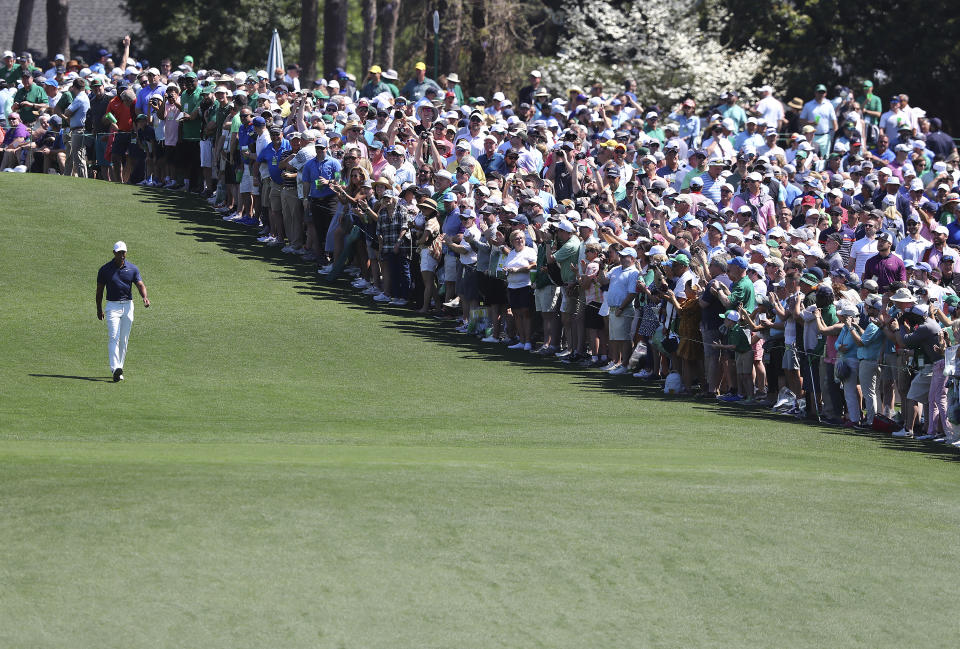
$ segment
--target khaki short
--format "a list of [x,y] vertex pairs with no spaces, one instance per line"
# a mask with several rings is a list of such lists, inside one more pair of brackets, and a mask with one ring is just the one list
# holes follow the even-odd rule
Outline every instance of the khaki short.
[[574,286],[569,288],[565,287],[561,288],[561,304],[560,309],[561,313],[571,314],[575,314],[579,313],[583,302],[582,297],[582,292],[580,286]]
[[926,404],[928,399],[932,377],[933,366],[929,364],[921,369],[914,377],[911,382],[906,397],[908,399],[922,404]]
[[611,309],[608,320],[609,322],[609,339],[612,341],[632,341],[635,310],[632,306],[623,310],[622,315],[617,316],[615,310]]
[[750,351],[744,352],[735,352],[736,363],[737,374],[751,374],[753,369],[754,355],[752,348]]
[[556,312],[560,299],[560,288],[551,284],[544,287],[535,289],[534,294],[536,311],[542,313]]

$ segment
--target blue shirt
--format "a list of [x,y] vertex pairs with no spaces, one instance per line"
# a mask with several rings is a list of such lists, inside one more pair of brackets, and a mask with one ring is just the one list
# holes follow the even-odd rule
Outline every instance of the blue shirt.
[[606,296],[607,302],[612,310],[619,308],[628,295],[637,293],[636,282],[640,275],[639,270],[634,266],[625,271],[621,265],[609,273],[609,286]]
[[322,161],[319,157],[315,157],[306,164],[301,171],[301,176],[302,182],[310,184],[309,198],[327,198],[335,193],[329,186],[320,184],[318,186],[317,180],[322,179],[333,181],[338,181],[340,173],[342,169],[340,162],[336,159],[332,157],[325,157]]
[[86,92],[79,92],[73,101],[68,107],[68,110],[72,111],[69,121],[69,128],[83,128],[87,113],[90,107],[90,102]]
[[718,176],[716,180],[711,177],[708,172],[703,172],[700,176],[703,182],[702,194],[711,200],[715,203],[719,203],[721,198],[720,194],[720,190],[723,185],[726,182],[723,176]]
[[262,149],[257,158],[258,162],[267,163],[270,177],[275,183],[282,184],[283,180],[282,173],[278,166],[280,159],[284,153],[290,150],[291,146],[287,140],[281,139],[281,143],[278,152],[272,142]]
[[125,261],[122,267],[117,267],[115,262],[111,260],[99,269],[96,283],[106,285],[106,300],[111,301],[132,300],[132,286],[136,283],[142,281],[139,269],[129,261]]
[[861,336],[862,345],[857,347],[856,353],[859,360],[866,360],[875,361],[879,359],[885,347],[886,338],[876,324],[871,322]]
[[[238,150],[241,151],[251,149],[255,152],[255,143],[256,137],[253,124],[242,125],[241,126],[238,132]],[[244,164],[250,165],[250,160],[244,158]]]

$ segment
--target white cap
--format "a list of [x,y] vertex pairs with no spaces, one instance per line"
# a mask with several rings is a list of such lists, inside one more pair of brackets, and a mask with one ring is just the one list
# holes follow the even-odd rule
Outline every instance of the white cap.
[[117,252],[122,251],[127,252],[127,247],[124,241],[117,241],[113,247],[113,252]]
[[498,91],[494,93],[492,97],[492,101],[497,102],[502,102],[505,100],[505,96],[503,92]]

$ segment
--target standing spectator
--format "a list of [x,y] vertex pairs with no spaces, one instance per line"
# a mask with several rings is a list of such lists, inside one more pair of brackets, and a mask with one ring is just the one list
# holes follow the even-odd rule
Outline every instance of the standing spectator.
[[115,97],[109,101],[104,119],[108,123],[107,128],[113,135],[110,157],[110,177],[113,182],[120,183],[128,183],[133,170],[132,165],[127,164],[128,150],[131,144],[131,139],[134,123],[134,107],[136,96],[133,90],[126,88]]
[[90,100],[86,91],[86,82],[81,78],[76,78],[71,85],[75,97],[64,113],[68,121],[69,140],[67,144],[67,155],[65,169],[65,175],[87,178],[86,147],[86,137],[84,131],[84,126],[87,113],[90,107]]
[[829,151],[833,135],[838,130],[838,121],[833,104],[826,99],[827,88],[822,84],[818,84],[815,89],[815,98],[809,101],[804,105],[799,117],[801,125],[811,125],[814,129],[814,144],[818,149],[820,158],[826,158]]
[[426,77],[426,65],[422,62],[415,63],[415,76],[406,83],[400,93],[410,101],[415,102],[424,97],[428,88],[432,88],[438,93],[442,92],[439,86],[434,80]]
[[881,118],[883,108],[881,99],[877,95],[873,93],[873,82],[865,79],[862,85],[863,93],[857,100],[863,114],[865,123],[871,125],[879,125]]
[[769,86],[762,86],[759,90],[761,98],[754,107],[753,112],[764,120],[767,128],[772,128],[776,132],[786,123],[784,109],[781,102],[772,96],[772,88]]

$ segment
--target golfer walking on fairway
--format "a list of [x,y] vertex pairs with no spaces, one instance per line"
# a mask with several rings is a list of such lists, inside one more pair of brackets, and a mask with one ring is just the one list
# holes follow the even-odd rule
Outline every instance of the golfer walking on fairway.
[[[150,302],[147,296],[147,290],[137,267],[126,260],[127,247],[123,241],[118,241],[113,246],[114,259],[101,267],[98,272],[96,298],[98,319],[103,321],[106,315],[109,339],[108,346],[108,359],[114,382],[124,380],[123,369],[130,331],[134,317],[134,307],[132,299],[132,286],[136,285],[145,307],[149,308]],[[106,312],[102,305],[104,287],[107,295]]]

